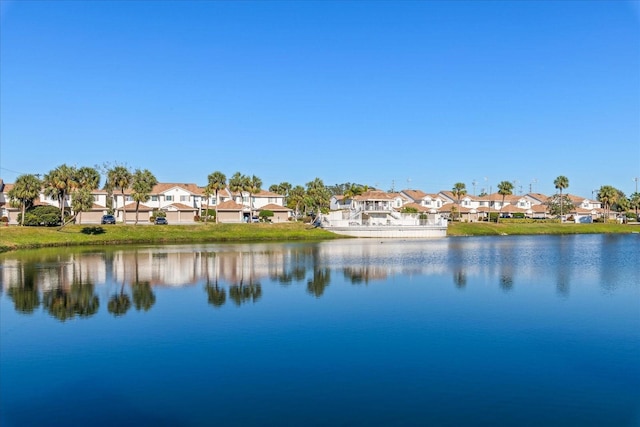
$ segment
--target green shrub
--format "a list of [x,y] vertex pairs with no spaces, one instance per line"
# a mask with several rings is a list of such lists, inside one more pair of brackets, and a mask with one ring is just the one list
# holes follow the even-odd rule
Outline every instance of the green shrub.
[[[56,226],[60,225],[60,209],[54,206],[46,205],[48,206],[37,206],[32,208],[25,212],[24,223],[25,226]],[[22,223],[22,215],[21,212],[18,216],[18,222]]]
[[261,212],[260,210],[259,217],[260,219],[265,222],[269,220],[269,218],[270,218],[274,216],[274,212],[270,210],[262,210]]

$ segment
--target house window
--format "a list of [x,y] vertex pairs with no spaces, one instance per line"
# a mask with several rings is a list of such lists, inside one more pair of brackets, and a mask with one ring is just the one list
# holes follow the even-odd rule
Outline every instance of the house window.
[[173,201],[173,196],[171,195],[166,195],[165,198],[166,201]]
[[187,195],[181,195],[180,197],[180,201],[183,202],[188,202],[189,200],[189,196]]
[[93,199],[95,203],[96,202],[99,200],[99,196],[97,195],[93,195]]
[[276,203],[276,198],[270,197],[268,199],[268,203]]
[[131,196],[126,196],[126,201],[130,202],[133,201],[133,197]]
[[158,201],[158,197],[157,195],[155,196],[151,196],[151,201],[157,202]]

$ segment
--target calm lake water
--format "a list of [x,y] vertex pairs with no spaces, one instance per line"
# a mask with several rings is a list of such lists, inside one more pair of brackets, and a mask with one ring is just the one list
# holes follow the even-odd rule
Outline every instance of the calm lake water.
[[0,255],[0,426],[246,426],[271,425],[304,426],[477,426],[640,426],[640,234],[610,235],[450,238],[426,241],[345,240],[320,243],[164,246],[74,250],[58,249]]

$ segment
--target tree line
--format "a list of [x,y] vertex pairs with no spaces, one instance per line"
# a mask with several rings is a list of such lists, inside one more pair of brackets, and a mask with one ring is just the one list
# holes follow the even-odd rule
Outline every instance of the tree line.
[[[99,188],[102,174],[106,177],[103,190],[107,192],[107,212],[114,213],[113,202],[116,197],[122,197],[122,205],[125,205],[125,191],[129,190],[135,205],[135,224],[137,224],[140,204],[149,201],[153,188],[158,182],[154,174],[147,169],[132,169],[126,166],[105,164],[101,167],[76,167],[63,164],[45,174],[41,180],[37,174],[24,174],[19,176],[8,194],[11,206],[21,209],[20,224],[24,225],[28,212],[34,208],[34,202],[43,190],[46,196],[57,199],[59,208],[59,224],[63,227],[93,207],[93,190]],[[296,219],[328,211],[331,195],[343,195],[347,200],[374,188],[366,185],[349,182],[327,186],[319,177],[301,186],[283,182],[271,185],[269,191],[283,195],[286,206],[294,211]],[[208,175],[203,191],[206,201],[202,219],[205,223],[210,219],[209,202],[212,195],[215,199],[214,219],[218,222],[219,193],[227,188],[233,193],[248,193],[250,210],[254,213],[253,196],[262,190],[263,181],[257,175],[246,175],[236,171],[228,180],[225,174],[219,171],[214,171]],[[636,191],[628,197],[621,190],[609,185],[602,185],[597,193],[597,198],[605,210],[605,221],[611,211],[624,212],[635,210],[636,219],[640,208],[640,194]],[[569,179],[561,174],[552,182],[559,193],[549,198],[546,203],[551,214],[563,216],[565,212],[574,209],[573,202],[562,192],[569,187]],[[498,194],[502,196],[501,212],[506,196],[513,195],[514,183],[505,179],[498,184]],[[467,194],[465,182],[456,182],[451,191],[459,206],[462,197]],[[71,196],[71,212],[65,212],[65,201]],[[126,223],[126,210],[123,210],[123,222]],[[480,196],[486,195],[483,190]]]

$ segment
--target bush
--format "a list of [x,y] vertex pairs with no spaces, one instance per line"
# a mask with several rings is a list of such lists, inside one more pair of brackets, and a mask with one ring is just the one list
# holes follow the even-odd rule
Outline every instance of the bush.
[[265,222],[269,220],[268,219],[274,216],[274,212],[270,210],[262,210],[261,212],[260,210],[259,217],[260,219]]
[[4,223],[8,223],[9,221],[9,220],[7,216],[3,216],[0,218],[0,222]]
[[[60,209],[54,206],[37,206],[28,210],[25,214],[24,225],[27,226],[60,226]],[[22,223],[22,214],[18,214],[18,222]]]

